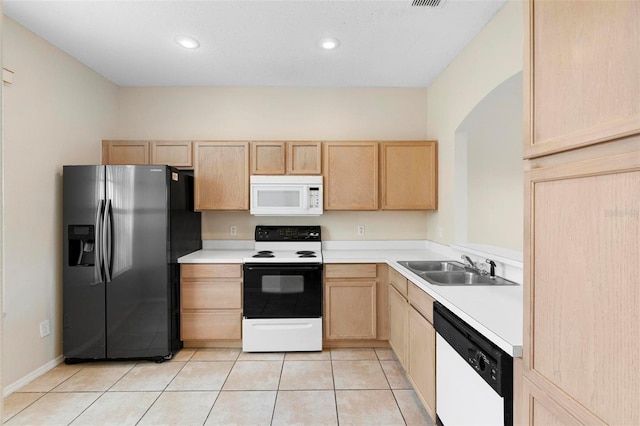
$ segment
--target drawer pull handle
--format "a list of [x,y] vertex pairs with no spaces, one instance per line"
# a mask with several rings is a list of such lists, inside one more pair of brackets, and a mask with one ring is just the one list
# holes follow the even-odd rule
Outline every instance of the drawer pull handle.
[[272,330],[274,329],[283,330],[298,329],[302,329],[311,328],[312,324],[307,323],[285,324],[273,323],[271,324],[252,324],[252,327],[258,329]]

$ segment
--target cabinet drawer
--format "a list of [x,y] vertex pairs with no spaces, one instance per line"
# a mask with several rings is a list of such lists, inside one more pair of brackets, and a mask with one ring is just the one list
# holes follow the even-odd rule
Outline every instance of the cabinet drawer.
[[325,267],[325,278],[329,279],[334,278],[375,278],[377,275],[377,264],[327,264]]
[[408,288],[408,299],[410,304],[426,318],[429,322],[433,323],[433,305],[434,299],[414,284],[415,283],[410,282]]
[[389,283],[399,291],[403,296],[407,297],[407,289],[408,283],[407,279],[390,266],[389,269]]
[[181,264],[181,274],[182,278],[241,278],[242,274],[242,264]]
[[233,340],[241,338],[241,310],[231,310],[227,311],[200,313],[182,313],[181,318],[181,340],[185,341],[196,340]]
[[242,286],[240,281],[196,281],[194,282],[183,282],[181,289],[182,308],[186,310],[191,309],[241,309],[242,298],[241,294]]

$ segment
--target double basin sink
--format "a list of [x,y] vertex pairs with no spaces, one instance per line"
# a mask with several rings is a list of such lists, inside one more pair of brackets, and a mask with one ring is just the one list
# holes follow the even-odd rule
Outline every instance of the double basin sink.
[[500,277],[492,277],[482,274],[476,269],[468,267],[460,263],[452,261],[399,261],[398,263],[413,272],[433,285],[449,286],[468,285],[482,285],[486,286],[503,285],[518,285],[515,283]]

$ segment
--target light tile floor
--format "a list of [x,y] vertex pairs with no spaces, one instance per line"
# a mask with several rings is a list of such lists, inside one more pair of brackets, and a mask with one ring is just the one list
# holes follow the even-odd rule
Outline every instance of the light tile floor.
[[160,364],[145,361],[135,362],[105,362],[58,366],[4,399],[4,420],[7,425],[278,425],[434,425],[419,401],[401,366],[390,349],[362,349],[334,349],[311,353],[243,353],[238,349],[183,349],[170,361]]

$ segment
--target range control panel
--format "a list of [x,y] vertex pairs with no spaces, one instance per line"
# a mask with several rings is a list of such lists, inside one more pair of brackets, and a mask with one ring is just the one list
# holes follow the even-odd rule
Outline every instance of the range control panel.
[[255,241],[321,241],[321,226],[266,226],[258,225],[255,229]]

